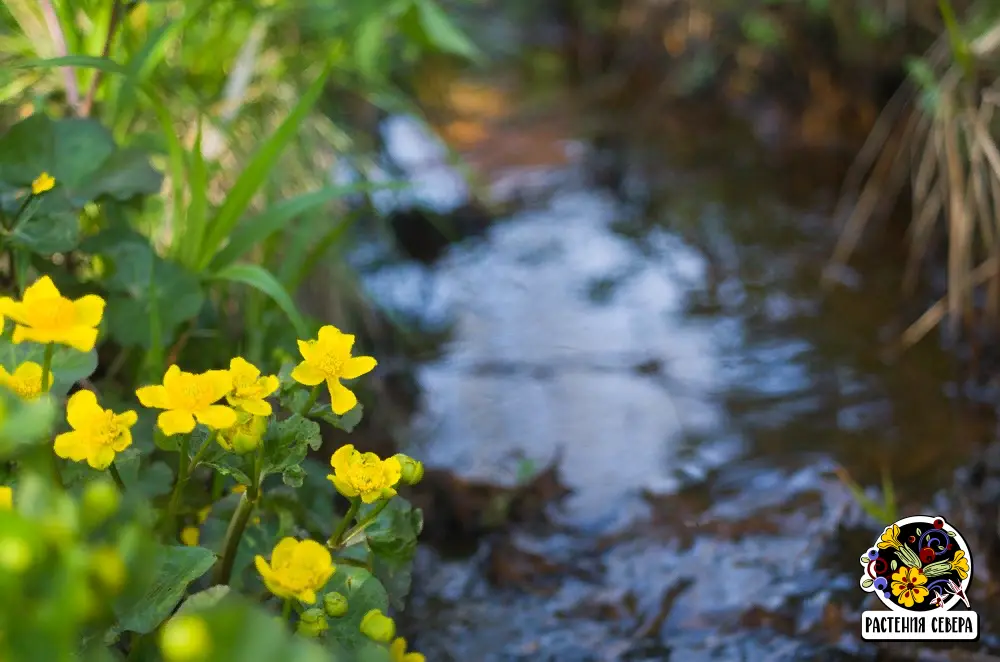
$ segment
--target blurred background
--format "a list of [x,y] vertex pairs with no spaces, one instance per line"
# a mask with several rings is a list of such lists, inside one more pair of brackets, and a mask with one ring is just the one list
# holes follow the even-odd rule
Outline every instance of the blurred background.
[[[350,330],[380,361],[353,444],[382,452],[405,451],[428,464],[427,477],[411,497],[425,510],[426,525],[401,626],[414,648],[439,661],[992,660],[1000,645],[994,564],[1000,475],[995,419],[998,359],[1000,153],[995,146],[1000,6],[968,0],[472,0],[366,2],[299,0],[129,3],[128,16],[113,18],[109,3],[80,1],[69,46],[52,41],[46,2],[6,0],[0,62],[4,127],[29,104],[94,105],[119,140],[157,152],[169,203],[190,179],[171,165],[173,143],[199,151],[209,203],[230,187],[248,155],[305,94],[319,95],[255,196],[253,209],[280,199],[300,200],[249,252],[290,291],[305,314]],[[977,564],[970,598],[984,620],[979,644],[883,646],[859,640],[859,614],[869,603],[858,587],[858,557],[892,519],[924,512],[948,518],[968,540]],[[139,95],[86,97],[95,72],[79,70],[74,86],[59,72],[15,69],[14,59],[100,51],[107,20],[127,20],[120,47],[140,59],[131,74],[166,94],[160,107]],[[281,307],[251,292],[236,319],[255,363],[294,348]],[[145,230],[184,264],[184,234],[164,211]],[[330,50],[342,53],[320,91],[309,86]]]

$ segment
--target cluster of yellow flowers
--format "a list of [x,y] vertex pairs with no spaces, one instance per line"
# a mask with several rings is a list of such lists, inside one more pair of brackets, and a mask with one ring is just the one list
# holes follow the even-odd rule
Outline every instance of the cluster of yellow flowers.
[[[191,433],[199,423],[214,431],[216,440],[225,450],[242,454],[258,449],[274,409],[268,400],[280,387],[278,376],[265,374],[241,357],[235,357],[227,369],[190,373],[173,364],[167,369],[160,384],[143,386],[134,391],[143,407],[160,410],[155,425],[167,436]],[[0,297],[0,332],[7,317],[14,321],[12,343],[34,342],[46,346],[44,363],[24,362],[9,373],[0,366],[0,384],[27,401],[39,397],[52,387],[52,345],[61,344],[85,353],[94,349],[106,302],[99,296],[89,295],[73,300],[64,297],[47,275],[26,288],[20,301]],[[54,437],[53,450],[58,457],[87,464],[98,471],[110,468],[117,454],[132,445],[132,428],[139,418],[134,410],[118,413],[102,407],[92,390],[78,390],[66,402],[66,417],[70,430]],[[384,459],[373,453],[361,453],[349,444],[337,449],[330,458],[332,473],[327,476],[337,491],[351,501],[351,509],[328,546],[335,548],[346,526],[364,504],[382,503],[366,517],[372,520],[395,494],[400,480],[412,484],[421,480],[423,465],[402,454]],[[341,382],[373,371],[378,362],[370,356],[352,356],[355,337],[329,325],[321,328],[316,339],[297,341],[303,360],[290,372],[293,380],[312,389],[307,410],[314,404],[320,387],[325,383],[333,413],[341,416],[357,406],[357,396]],[[336,569],[329,549],[318,541],[283,538],[274,548],[269,561],[258,555],[254,563],[266,587],[277,597],[312,605]],[[406,640],[394,638],[395,626],[389,618],[374,610],[366,615],[360,630],[371,638],[389,644],[393,662],[423,662],[424,655],[406,652]],[[338,594],[325,595],[326,615],[344,614],[347,600]],[[305,618],[300,619],[300,631],[316,634],[326,627],[325,617]],[[11,507],[13,495],[9,487],[0,487],[0,509]],[[197,529],[182,531],[182,541],[197,545]]]

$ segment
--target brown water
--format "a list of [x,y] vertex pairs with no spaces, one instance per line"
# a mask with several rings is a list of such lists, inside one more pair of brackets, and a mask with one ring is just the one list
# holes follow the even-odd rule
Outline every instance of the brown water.
[[[442,357],[420,368],[423,405],[411,428],[412,454],[464,477],[512,485],[555,458],[571,496],[549,508],[552,524],[517,527],[508,536],[485,538],[473,558],[448,559],[429,547],[421,550],[406,626],[416,647],[434,660],[477,661],[758,660],[875,659],[877,647],[859,641],[859,613],[871,605],[858,587],[857,557],[887,523],[869,519],[833,471],[842,466],[862,485],[878,485],[882,466],[891,472],[902,516],[932,511],[963,525],[949,509],[955,471],[993,434],[993,420],[972,406],[956,404],[953,364],[931,338],[892,362],[885,348],[900,330],[900,241],[892,232],[877,238],[830,293],[818,285],[838,227],[830,215],[844,161],[815,153],[791,153],[761,142],[758,122],[713,108],[669,108],[603,116],[566,99],[548,113],[494,89],[493,119],[442,128],[486,180],[495,198],[514,201],[515,212],[497,222],[481,240],[455,244],[433,268],[403,263],[371,270],[366,279],[372,295],[386,306],[455,325]],[[441,204],[463,187],[435,161],[441,155],[410,130],[393,133],[418,166],[420,189]],[[517,118],[518,105],[533,109],[530,119]],[[983,597],[985,569],[976,595]]]

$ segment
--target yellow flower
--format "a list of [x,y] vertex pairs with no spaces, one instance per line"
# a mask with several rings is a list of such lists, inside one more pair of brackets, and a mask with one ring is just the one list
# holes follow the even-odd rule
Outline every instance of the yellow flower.
[[195,420],[213,429],[225,429],[233,426],[237,420],[236,412],[228,406],[215,404],[231,390],[232,382],[229,372],[224,370],[211,370],[198,374],[183,372],[177,365],[171,365],[165,374],[163,384],[138,388],[136,394],[141,404],[146,407],[167,410],[158,415],[157,424],[167,436],[192,432],[195,426]]
[[42,172],[32,183],[32,194],[36,196],[52,189],[55,184],[55,179],[46,172]]
[[162,628],[159,639],[160,648],[165,662],[193,662],[207,660],[211,651],[211,637],[205,621],[199,616],[191,614],[179,614],[169,620]]
[[361,633],[375,641],[387,643],[393,639],[396,629],[393,619],[385,615],[378,609],[371,609],[364,616],[359,626]]
[[897,596],[897,601],[905,607],[912,608],[915,603],[922,603],[929,592],[925,585],[928,579],[918,567],[901,566],[897,572],[892,575],[891,591],[893,595]]
[[42,383],[42,366],[34,362],[28,361],[18,366],[12,374],[8,372],[0,365],[0,384],[17,394],[22,400],[32,400],[38,398],[43,392],[47,392],[51,387],[55,375],[50,371],[48,382],[43,390]]
[[962,550],[958,550],[950,562],[951,569],[956,571],[962,580],[966,579],[969,573],[969,565],[968,560],[965,556],[965,552]]
[[247,486],[240,484],[238,484],[231,488],[231,493],[237,494],[241,494],[245,492],[247,488]]
[[382,461],[375,453],[368,452],[363,454],[355,450],[354,445],[348,444],[338,449],[332,456],[330,462],[335,472],[327,477],[342,495],[349,498],[360,496],[364,503],[372,503],[383,498],[390,498],[396,494],[394,487],[400,479],[402,470],[399,462],[394,456]]
[[882,549],[893,548],[899,548],[900,544],[898,537],[900,533],[900,529],[898,525],[893,524],[891,527],[887,527],[881,536],[877,546]]
[[109,546],[96,548],[92,553],[90,560],[90,567],[93,574],[110,593],[117,594],[125,583],[127,573],[125,563],[117,549]]
[[200,539],[200,531],[198,527],[194,526],[189,526],[184,528],[183,528],[180,534],[180,539],[183,544],[187,546],[198,546]]
[[236,424],[224,430],[220,430],[216,438],[218,442],[225,450],[239,454],[249,453],[257,449],[267,429],[267,418],[263,416],[256,416],[243,411],[238,411]]
[[73,431],[57,435],[54,442],[54,450],[57,456],[74,461],[86,461],[93,469],[102,470],[107,468],[115,458],[115,454],[124,450],[132,444],[130,428],[138,421],[136,412],[129,410],[119,414],[100,406],[94,393],[88,390],[80,390],[72,395],[67,402],[67,419]]
[[8,299],[3,300],[2,312],[16,322],[12,342],[16,344],[27,341],[45,344],[55,343],[67,345],[80,351],[88,352],[95,346],[98,333],[97,328],[103,316],[105,301],[97,295],[89,295],[73,300],[62,296],[50,278],[44,276],[25,289],[22,301],[18,302]]
[[304,360],[293,369],[291,376],[298,383],[309,386],[315,386],[325,381],[329,390],[333,412],[338,415],[345,414],[357,405],[357,399],[354,393],[341,384],[340,380],[357,378],[373,370],[377,363],[374,358],[365,356],[352,357],[351,353],[355,336],[343,333],[333,326],[328,325],[321,328],[316,339],[306,341],[298,340],[298,347]]
[[276,392],[280,385],[280,381],[276,375],[261,376],[260,370],[240,356],[231,360],[229,371],[232,377],[232,391],[226,397],[229,404],[248,413],[260,416],[269,416],[272,412],[272,406],[264,399]]
[[406,639],[399,637],[392,642],[389,649],[391,662],[425,662],[426,658],[423,654],[415,652],[406,652],[407,644]]
[[313,540],[298,541],[290,537],[285,537],[277,544],[272,553],[270,564],[260,555],[255,557],[255,565],[266,587],[278,598],[294,598],[304,603],[311,604],[316,602],[316,592],[323,587],[335,571],[330,552],[321,544]]
[[0,510],[13,510],[13,491],[11,487],[7,486],[0,486]]

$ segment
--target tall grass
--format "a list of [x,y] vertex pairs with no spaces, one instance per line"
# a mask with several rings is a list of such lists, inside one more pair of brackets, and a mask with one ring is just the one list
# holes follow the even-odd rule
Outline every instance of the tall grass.
[[1000,320],[1000,152],[996,141],[1000,132],[996,112],[1000,99],[1000,78],[997,67],[1000,49],[1000,11],[988,2],[973,6],[961,21],[949,0],[940,0],[941,36],[925,55],[908,62],[909,79],[888,103],[849,173],[837,215],[848,217],[830,264],[841,265],[850,258],[870,222],[888,212],[901,192],[909,188],[913,212],[908,232],[909,260],[904,279],[904,289],[911,293],[919,281],[920,270],[943,240],[947,251],[947,293],[902,334],[902,347],[912,346],[942,322],[952,334],[981,316],[993,324]]

